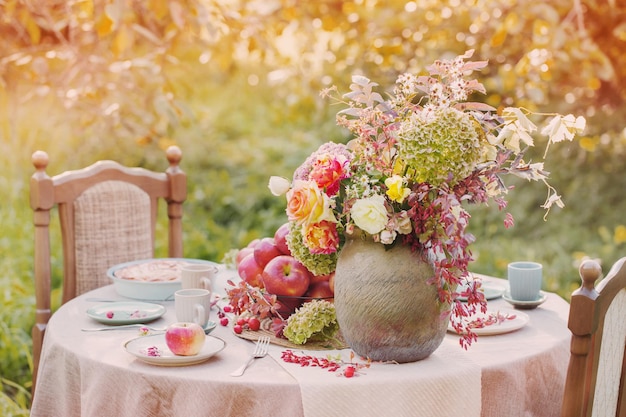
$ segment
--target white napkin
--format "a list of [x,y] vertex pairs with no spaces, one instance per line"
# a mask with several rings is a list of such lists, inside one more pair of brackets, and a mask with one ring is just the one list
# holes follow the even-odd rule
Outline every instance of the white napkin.
[[[356,376],[349,378],[338,376],[338,372],[330,372],[325,369],[283,362],[280,354],[287,349],[272,345],[270,355],[279,363],[298,381],[301,391],[305,417],[333,417],[345,415],[410,417],[421,416],[443,416],[462,415],[466,417],[479,417],[481,408],[481,371],[479,366],[463,357],[463,350],[458,346],[443,343],[430,357],[418,362],[402,364],[392,364],[372,363],[370,367],[362,370]],[[340,353],[344,361],[350,361],[350,349],[338,351],[293,351],[299,355],[308,355],[322,358],[328,355],[335,357]],[[357,356],[354,361],[360,361]]]

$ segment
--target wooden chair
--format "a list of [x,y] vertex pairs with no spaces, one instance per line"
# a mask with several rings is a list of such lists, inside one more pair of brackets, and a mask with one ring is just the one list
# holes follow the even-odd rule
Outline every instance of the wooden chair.
[[50,178],[45,171],[49,161],[48,155],[42,151],[33,152],[32,160],[36,170],[30,180],[30,205],[34,212],[35,237],[34,262],[36,317],[32,332],[33,344],[33,382],[32,391],[34,392],[41,350],[47,324],[51,315],[51,260],[49,227],[51,209],[56,206],[59,215],[63,253],[63,303],[87,291],[110,283],[105,271],[112,265],[134,260],[154,257],[155,233],[159,200],[167,201],[167,213],[169,220],[169,257],[183,257],[182,228],[182,203],[187,199],[186,176],[179,166],[182,156],[181,149],[172,145],[166,152],[170,167],[163,173],[153,172],[143,168],[130,168],[113,161],[100,161],[83,169],[65,172]]
[[595,282],[602,274],[600,266],[597,262],[589,260],[582,263],[579,270],[583,286],[572,293],[568,326],[572,333],[570,361],[566,380],[561,417],[584,417],[597,416],[626,417],[626,406],[624,402],[626,391],[626,256],[615,263],[605,278],[595,287]]

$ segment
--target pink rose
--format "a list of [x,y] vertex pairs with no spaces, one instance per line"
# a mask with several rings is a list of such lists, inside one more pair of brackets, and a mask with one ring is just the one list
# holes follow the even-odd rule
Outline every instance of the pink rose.
[[349,161],[342,155],[335,155],[325,154],[323,155],[319,155],[313,164],[309,174],[309,178],[314,181],[320,188],[325,190],[327,194],[331,196],[336,194],[338,192],[341,180],[348,177],[348,173],[345,171]]

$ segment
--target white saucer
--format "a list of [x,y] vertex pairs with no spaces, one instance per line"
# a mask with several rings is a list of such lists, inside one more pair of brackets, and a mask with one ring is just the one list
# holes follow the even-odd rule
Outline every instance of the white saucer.
[[506,290],[502,296],[504,300],[511,304],[516,308],[521,309],[533,309],[541,304],[546,301],[547,295],[545,292],[541,291],[538,299],[530,301],[526,301],[516,300],[512,299],[509,290]]

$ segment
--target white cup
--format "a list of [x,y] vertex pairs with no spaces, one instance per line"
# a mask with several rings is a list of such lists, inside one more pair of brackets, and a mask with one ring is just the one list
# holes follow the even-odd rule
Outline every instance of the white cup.
[[175,308],[177,321],[182,322],[193,322],[198,324],[204,328],[208,325],[211,302],[211,291],[204,289],[199,289],[183,289],[175,292]]
[[182,267],[181,272],[182,289],[192,289],[197,288],[206,289],[210,291],[214,291],[213,285],[217,272],[217,267],[209,264],[190,264]]
[[533,301],[539,298],[542,285],[542,265],[539,263],[526,261],[510,262],[507,269],[510,291],[510,295],[513,300],[522,301]]

